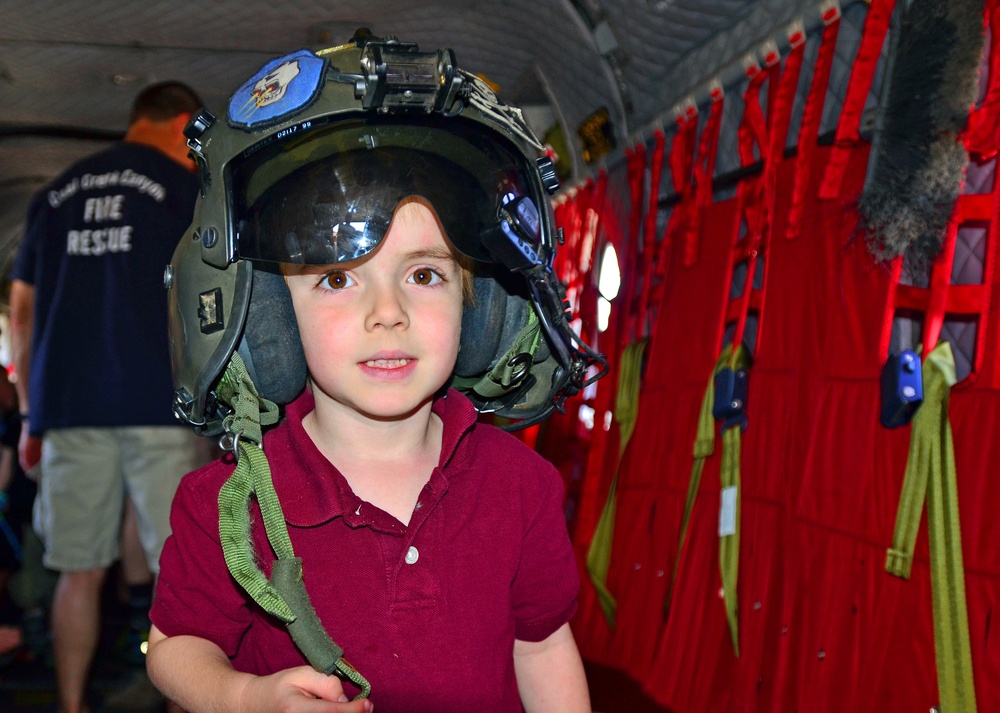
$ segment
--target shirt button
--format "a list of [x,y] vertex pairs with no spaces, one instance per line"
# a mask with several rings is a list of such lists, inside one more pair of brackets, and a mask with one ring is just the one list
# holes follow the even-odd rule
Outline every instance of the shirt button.
[[411,565],[416,563],[419,557],[419,553],[416,547],[410,546],[407,551],[405,555],[404,560],[406,563]]

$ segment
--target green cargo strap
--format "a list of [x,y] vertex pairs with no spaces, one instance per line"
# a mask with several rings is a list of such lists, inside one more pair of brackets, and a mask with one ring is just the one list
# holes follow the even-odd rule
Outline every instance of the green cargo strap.
[[[485,399],[495,399],[504,395],[523,378],[526,370],[532,366],[532,359],[537,350],[541,337],[541,324],[534,310],[528,308],[528,322],[518,334],[510,348],[498,361],[491,371],[480,377],[454,377],[452,384],[455,388],[470,389]],[[522,354],[528,356],[527,362]]]
[[[741,444],[742,428],[738,425],[733,425],[722,430],[723,449],[720,470],[720,493],[729,488],[735,488],[735,497],[734,528],[732,533],[720,535],[719,561],[725,609],[735,656],[740,657],[738,619],[738,579],[741,525],[741,502],[742,498],[741,477]],[[729,366],[732,370],[748,369],[750,365],[749,351],[741,344],[733,354]]]
[[[220,539],[227,567],[238,584],[267,612],[285,623],[293,640],[312,666],[327,675],[334,674],[353,683],[361,692],[357,698],[368,698],[371,686],[343,657],[343,650],[329,638],[310,602],[302,580],[302,560],[295,557],[279,501],[274,488],[268,461],[259,444],[263,426],[278,421],[277,405],[259,397],[240,357],[234,353],[216,393],[235,410],[226,420],[227,431],[233,436],[233,448],[237,455],[237,466],[219,493]],[[257,565],[252,546],[250,503],[255,495],[258,502],[268,540],[277,555],[270,582]]]
[[[735,655],[740,656],[738,641],[738,603],[737,590],[740,538],[740,510],[741,490],[740,486],[741,430],[740,426],[733,426],[722,431],[723,448],[720,469],[720,495],[728,487],[736,488],[735,514],[735,529],[733,533],[720,536],[719,562],[725,611]],[[678,548],[671,581],[664,605],[665,615],[669,611],[690,519],[699,490],[705,460],[715,452],[715,421],[712,413],[715,395],[715,376],[726,367],[734,370],[750,368],[750,355],[742,344],[733,352],[731,344],[724,347],[710,377],[701,405],[693,452],[694,460],[678,540]]]
[[740,657],[738,629],[738,577],[740,542],[741,492],[740,475],[741,453],[741,427],[737,425],[723,430],[722,437],[723,442],[720,471],[722,491],[730,487],[735,487],[735,527],[732,533],[720,536],[719,545],[719,561],[725,610],[735,656]]
[[923,365],[923,402],[912,420],[909,452],[891,548],[887,552],[886,571],[905,580],[910,576],[913,554],[925,499],[927,504],[931,585],[938,684],[941,713],[973,713],[977,710],[972,665],[966,602],[956,472],[952,434],[948,413],[950,390],[957,380],[953,354],[949,343],[941,341],[926,358]]
[[646,339],[626,346],[621,358],[618,389],[614,417],[619,425],[620,436],[619,463],[634,432],[638,417],[643,357],[646,344]]
[[704,393],[699,413],[695,440],[693,446],[693,463],[678,538],[678,547],[671,580],[664,603],[664,615],[668,614],[677,575],[679,564],[684,546],[690,518],[700,485],[705,460],[715,452],[715,421],[713,415],[713,409],[716,375],[723,369],[728,367],[731,359],[731,345],[727,345],[723,350],[713,370]]
[[617,602],[607,585],[607,579],[610,566],[616,510],[617,471],[612,479],[607,498],[587,552],[586,565],[589,577],[596,591],[599,603],[609,626],[613,629],[616,625]]
[[610,485],[608,495],[588,550],[586,564],[588,573],[597,593],[600,605],[610,626],[614,628],[616,619],[617,601],[606,585],[612,551],[616,509],[616,496],[618,473],[618,466],[634,431],[638,414],[639,393],[641,384],[642,360],[647,341],[643,340],[626,346],[620,361],[619,382],[614,416],[620,427],[620,442],[618,464]]

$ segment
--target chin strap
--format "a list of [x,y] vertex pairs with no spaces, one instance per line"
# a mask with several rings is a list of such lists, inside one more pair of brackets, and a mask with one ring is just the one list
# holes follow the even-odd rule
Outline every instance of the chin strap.
[[509,348],[497,361],[493,368],[482,376],[462,377],[455,376],[452,383],[457,389],[473,392],[479,397],[487,402],[502,398],[520,385],[535,367],[533,358],[541,339],[541,325],[533,308],[528,310],[528,318],[527,323],[518,334]]
[[[267,459],[261,448],[262,427],[276,423],[279,417],[277,405],[259,396],[239,355],[233,354],[217,390],[219,399],[233,407],[233,412],[223,423],[226,430],[222,446],[237,456],[237,467],[219,493],[220,539],[228,569],[239,585],[267,612],[285,623],[294,642],[315,669],[328,675],[333,674],[355,685],[361,692],[355,700],[369,697],[371,689],[369,682],[343,658],[343,650],[330,638],[319,619],[303,584],[302,558],[295,557],[279,501],[275,492]],[[277,555],[269,581],[257,565],[252,546],[250,504],[253,497],[258,500],[268,541]]]

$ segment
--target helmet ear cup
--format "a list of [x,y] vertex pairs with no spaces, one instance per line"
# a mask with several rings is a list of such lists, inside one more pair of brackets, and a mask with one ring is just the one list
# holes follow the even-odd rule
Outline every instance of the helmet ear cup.
[[306,383],[307,367],[290,295],[282,275],[258,264],[254,266],[250,298],[244,332],[237,349],[260,396],[281,405],[289,403],[300,394]]
[[526,380],[512,385],[501,394],[495,390],[500,386],[494,379],[517,359],[525,355],[514,353],[524,345],[524,337],[537,322],[534,318],[532,303],[526,295],[527,287],[523,278],[497,265],[478,265],[473,285],[475,296],[475,304],[467,305],[463,313],[461,346],[455,369],[459,389],[481,410],[486,410],[507,418],[526,418],[548,405],[551,399],[551,389],[560,367],[551,352],[544,329],[530,355]]
[[508,279],[492,266],[476,273],[473,282],[474,304],[467,305],[463,311],[461,344],[455,370],[458,377],[473,377],[482,375],[492,369],[513,344],[516,337],[527,322],[529,306],[524,296],[515,293]]

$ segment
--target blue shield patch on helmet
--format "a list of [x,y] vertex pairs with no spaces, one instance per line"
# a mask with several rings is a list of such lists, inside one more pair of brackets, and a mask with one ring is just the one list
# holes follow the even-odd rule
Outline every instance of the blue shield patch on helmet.
[[230,100],[228,111],[228,123],[233,127],[254,130],[277,123],[297,113],[312,103],[322,89],[326,61],[307,50],[300,50],[296,52],[274,60],[264,66],[236,91]]

